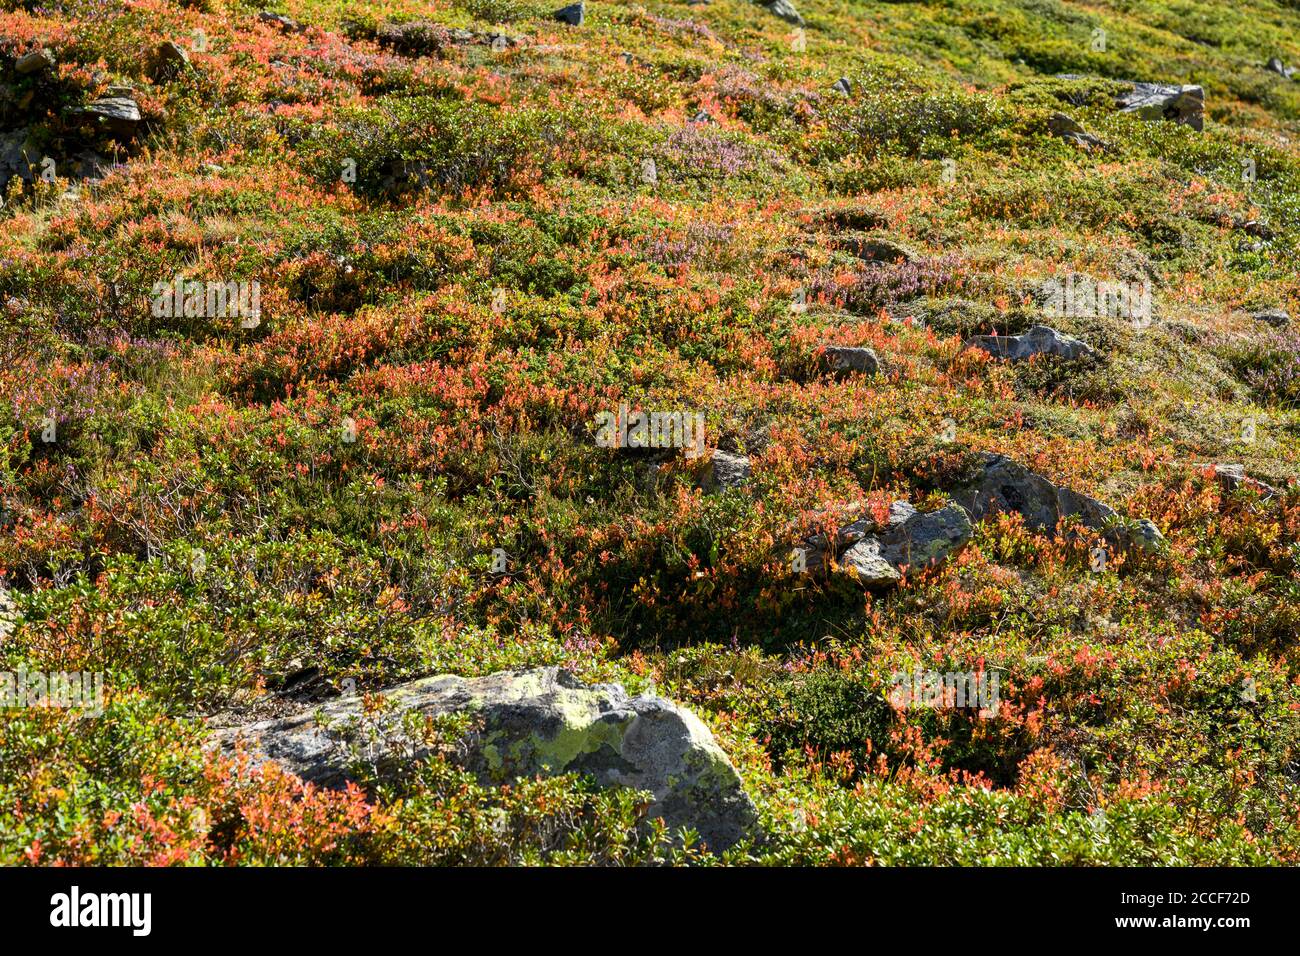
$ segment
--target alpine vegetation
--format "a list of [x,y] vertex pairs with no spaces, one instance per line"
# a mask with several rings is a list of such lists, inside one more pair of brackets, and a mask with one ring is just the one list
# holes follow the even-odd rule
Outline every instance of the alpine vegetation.
[[[409,0],[285,0],[0,1],[0,858],[6,866],[231,868],[582,867],[1059,867],[1300,867],[1300,72],[1300,0],[909,0]],[[184,921],[170,892],[151,935]]]

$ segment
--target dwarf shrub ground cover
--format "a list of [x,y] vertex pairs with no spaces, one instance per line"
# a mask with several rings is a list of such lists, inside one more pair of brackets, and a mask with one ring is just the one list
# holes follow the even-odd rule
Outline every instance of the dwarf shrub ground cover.
[[[503,0],[390,4],[289,0],[295,30],[259,19],[257,3],[0,3],[0,391],[0,570],[13,613],[0,609],[0,670],[102,674],[104,713],[26,707],[0,711],[0,862],[255,864],[1294,864],[1300,861],[1297,735],[1300,731],[1300,430],[1296,332],[1250,314],[1300,308],[1300,84],[1264,67],[1300,62],[1300,12],[1267,0],[1094,7],[1062,2],[862,3],[802,0],[803,34],[751,3],[590,2],[582,28],[553,22],[549,6]],[[435,673],[477,674],[550,664],[675,698],[704,718],[737,765],[762,815],[761,834],[718,857],[646,825],[640,794],[598,791],[576,775],[488,788],[456,768],[450,736],[404,775],[334,792],[203,752],[205,717],[261,713]],[[893,500],[938,509],[978,451],[997,452],[1159,527],[1165,548],[1118,551],[1087,527],[1049,533],[1005,514],[979,522],[961,554],[882,593],[791,571],[793,541],[834,531],[851,501],[883,518]],[[1093,358],[1006,363],[961,346],[971,334],[1018,334],[1043,321],[1043,289],[1067,280],[1150,292],[1149,323],[1117,310],[1057,310],[1050,322],[1091,345]],[[708,445],[749,459],[745,485],[710,489],[682,449],[617,450],[597,443],[599,414],[623,407],[699,413]],[[1205,131],[1115,113],[1112,100],[1127,78],[1205,86]],[[997,708],[892,705],[896,674],[997,674]],[[155,284],[257,282],[260,317],[153,309]],[[872,349],[878,375],[831,375],[824,345]],[[140,121],[86,121],[92,103],[128,97]],[[1051,133],[1063,111],[1101,142],[1083,149]],[[1228,486],[1211,468],[1232,461],[1265,485]],[[55,65],[20,74],[17,59],[44,47]],[[184,64],[158,68],[162,41],[184,50]]]

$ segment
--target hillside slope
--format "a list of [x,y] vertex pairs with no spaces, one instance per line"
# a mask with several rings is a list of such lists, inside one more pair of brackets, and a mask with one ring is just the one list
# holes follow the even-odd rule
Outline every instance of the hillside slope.
[[[842,2],[588,2],[577,26],[526,0],[379,3],[288,0],[272,14],[240,0],[0,2],[0,388],[14,412],[0,424],[0,570],[14,608],[0,643],[0,672],[102,672],[103,714],[33,707],[0,709],[0,863],[576,863],[1007,864],[1300,863],[1300,72],[1300,4],[1270,0]],[[459,724],[429,724],[429,754],[396,777],[361,768],[349,790],[323,789],[204,750],[209,720],[226,726],[442,673],[473,677],[546,665],[668,697],[698,714],[737,767],[759,814],[754,834],[720,854],[644,825],[645,803],[572,774],[492,787],[457,763]],[[615,448],[635,412],[681,413],[661,448]],[[1133,81],[1201,88],[1174,108],[1124,112]],[[933,698],[936,675],[973,675],[996,693],[976,707]],[[1055,353],[1013,360],[1009,336],[1033,335]]]

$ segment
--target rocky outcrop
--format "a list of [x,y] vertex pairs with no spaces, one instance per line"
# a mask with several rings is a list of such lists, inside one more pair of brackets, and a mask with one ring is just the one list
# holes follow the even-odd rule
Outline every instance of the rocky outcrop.
[[814,574],[824,573],[834,565],[864,588],[875,589],[891,587],[899,582],[905,569],[919,569],[936,565],[967,543],[972,535],[971,523],[964,510],[953,502],[936,511],[923,513],[907,502],[899,501],[891,504],[888,519],[879,523],[870,516],[864,516],[842,527],[832,536],[820,534],[805,538],[798,547],[802,560],[801,569]]
[[600,786],[648,790],[653,797],[649,812],[674,830],[691,827],[712,850],[725,850],[756,829],[757,815],[738,774],[705,725],[687,709],[655,695],[629,696],[619,684],[585,684],[564,670],[550,667],[526,671],[502,672],[474,680],[445,674],[400,685],[383,692],[389,706],[379,718],[381,733],[359,733],[363,702],[357,697],[340,698],[291,717],[248,724],[218,732],[212,742],[228,753],[242,745],[255,763],[273,761],[304,780],[325,787],[339,787],[352,778],[351,768],[360,761],[384,774],[427,755],[427,742],[404,731],[403,715],[438,716],[469,713],[477,726],[461,741],[464,765],[487,783],[505,783],[520,777],[577,773],[591,776]]
[[1103,532],[1118,545],[1151,551],[1161,549],[1166,543],[1158,528],[1146,518],[1131,524],[1125,522],[1113,508],[1091,497],[1056,484],[1002,455],[980,452],[973,481],[950,496],[976,521],[997,513],[1019,513],[1028,527],[1034,530],[1055,533],[1064,518],[1076,518],[1086,527]]
[[1152,121],[1167,120],[1189,126],[1198,131],[1203,130],[1204,114],[1204,92],[1202,87],[1193,85],[1172,86],[1141,82],[1136,82],[1131,91],[1121,94],[1116,101],[1116,107],[1122,112],[1131,113],[1142,119]]
[[134,99],[128,96],[108,96],[93,101],[81,110],[83,117],[116,137],[128,139],[134,135],[142,120],[140,109]]
[[979,348],[998,358],[1021,361],[1037,355],[1048,354],[1071,360],[1095,356],[1094,352],[1085,342],[1063,334],[1047,326],[1039,325],[1020,335],[1007,336],[985,335],[974,336],[965,343],[965,348]]

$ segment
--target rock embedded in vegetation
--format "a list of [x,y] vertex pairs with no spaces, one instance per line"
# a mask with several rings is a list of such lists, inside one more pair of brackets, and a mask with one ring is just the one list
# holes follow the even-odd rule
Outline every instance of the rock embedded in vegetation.
[[843,233],[836,237],[836,246],[867,262],[876,262],[892,264],[916,262],[919,258],[918,253],[908,246],[886,237],[856,233]]
[[1150,519],[1142,518],[1133,523],[1132,528],[1127,528],[1119,533],[1119,540],[1128,546],[1138,550],[1150,552],[1158,552],[1164,549],[1167,544],[1166,540],[1155,524]]
[[257,14],[257,19],[262,22],[275,26],[286,32],[301,32],[302,28],[297,21],[287,16],[268,11],[262,11]]
[[1204,113],[1204,92],[1202,87],[1193,85],[1172,86],[1141,82],[1133,83],[1133,89],[1117,97],[1116,106],[1122,112],[1131,113],[1142,119],[1151,121],[1168,120],[1189,126],[1198,131],[1203,131]]
[[52,68],[55,64],[54,54],[48,48],[42,48],[30,52],[20,57],[15,63],[14,68],[16,73],[20,75],[29,75],[42,73]]
[[31,131],[27,126],[0,133],[0,193],[6,188],[11,179],[15,177],[30,181],[39,170],[41,154],[31,139]]
[[878,209],[860,204],[853,204],[848,206],[801,210],[795,215],[809,220],[808,227],[815,229],[846,230],[870,230],[887,229],[890,225],[888,218]]
[[977,475],[970,486],[953,493],[952,497],[977,521],[996,513],[1020,513],[1029,529],[1054,533],[1063,517],[1079,517],[1084,525],[1098,530],[1117,519],[1117,514],[1113,509],[1097,500],[1056,484],[1002,455],[990,453],[979,453]]
[[126,138],[134,135],[142,119],[139,108],[135,100],[127,96],[111,96],[95,100],[82,109],[82,113],[91,120],[104,127],[113,135]]
[[905,568],[922,568],[937,565],[969,541],[972,533],[971,523],[965,511],[954,502],[936,511],[923,513],[907,502],[899,501],[891,504],[888,518],[882,524],[867,515],[841,527],[830,540],[824,533],[805,538],[799,547],[804,553],[805,570],[812,573],[823,572],[834,559],[840,570],[865,588],[873,589],[890,587],[898,583]]
[[364,705],[358,696],[337,699],[283,719],[261,721],[217,732],[213,742],[229,754],[240,741],[256,764],[270,760],[308,782],[335,789],[350,780],[358,756],[382,775],[391,774],[428,754],[428,742],[410,735],[403,725],[403,715],[435,717],[470,713],[478,725],[461,741],[462,763],[489,785],[537,775],[587,774],[603,787],[622,787],[649,791],[653,798],[648,812],[674,829],[692,827],[712,850],[724,850],[754,831],[758,817],[737,772],[706,726],[688,709],[651,694],[632,697],[618,684],[587,685],[560,668],[549,667],[526,671],[509,671],[472,679],[449,675],[431,677],[390,688],[383,695],[390,705],[378,719],[379,733],[357,734]]
[[872,375],[878,373],[880,365],[878,357],[872,349],[864,347],[826,346],[822,354],[822,362],[834,372],[841,375],[857,372]]
[[1039,325],[1022,334],[1010,336],[984,335],[975,336],[966,341],[964,348],[979,348],[998,358],[1021,361],[1037,355],[1048,354],[1071,360],[1095,356],[1094,350],[1081,340],[1065,335],[1047,326]]
[[405,56],[416,57],[436,55],[453,43],[451,32],[440,24],[429,21],[411,21],[402,23],[385,22],[376,29],[375,38],[380,46]]
[[710,490],[718,490],[739,487],[751,478],[751,464],[749,458],[715,449],[712,453],[708,466],[708,473],[704,481],[705,487]]
[[797,26],[803,26],[805,22],[803,18],[799,13],[791,0],[770,0],[770,2],[759,0],[760,4],[765,7],[773,14],[788,22]]
[[1248,476],[1242,464],[1221,463],[1212,465],[1216,480],[1225,491],[1230,492],[1245,488],[1255,491],[1266,500],[1270,500],[1281,493],[1271,485]]
[[168,40],[160,44],[153,55],[150,73],[155,81],[163,81],[174,78],[189,66],[189,55],[185,50],[173,41]]
[[1085,148],[1104,147],[1104,143],[1101,139],[1087,132],[1082,125],[1064,113],[1056,112],[1049,117],[1048,126],[1052,134],[1077,146]]
[[1267,62],[1266,69],[1288,79],[1292,77],[1295,72],[1294,68],[1287,67],[1278,57],[1272,57]]
[[847,96],[851,95],[852,89],[851,82],[845,77],[840,77],[831,87],[832,91]]
[[1232,224],[1234,229],[1242,231],[1253,237],[1270,240],[1276,237],[1273,229],[1265,223],[1255,220],[1247,220],[1235,217]]
[[979,521],[996,513],[1018,513],[1031,530],[1055,533],[1063,519],[1078,518],[1085,527],[1105,532],[1108,539],[1120,546],[1149,551],[1161,550],[1166,541],[1154,523],[1144,518],[1130,524],[1124,522],[1113,508],[1091,497],[1056,484],[1000,454],[979,453],[974,479],[965,487],[951,493],[951,497],[968,512],[972,520]]
[[0,646],[3,645],[14,629],[17,614],[15,605],[7,589],[0,585]]
[[581,0],[577,3],[571,4],[554,11],[553,16],[558,21],[574,26],[581,26],[585,18],[585,2]]
[[1280,309],[1266,309],[1252,313],[1252,318],[1275,328],[1285,328],[1290,324],[1291,318],[1287,311]]

